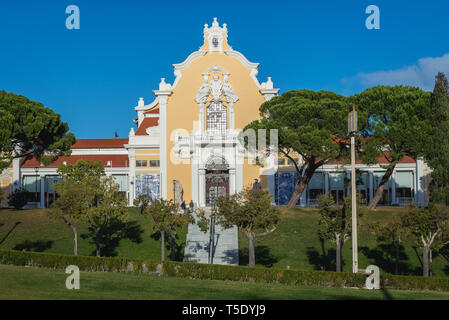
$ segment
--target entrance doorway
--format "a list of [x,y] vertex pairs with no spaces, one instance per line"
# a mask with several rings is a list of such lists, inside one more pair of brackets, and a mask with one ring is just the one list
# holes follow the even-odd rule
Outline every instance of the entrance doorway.
[[206,179],[206,206],[212,206],[215,200],[220,196],[225,196],[229,195],[229,170],[206,170],[205,181]]

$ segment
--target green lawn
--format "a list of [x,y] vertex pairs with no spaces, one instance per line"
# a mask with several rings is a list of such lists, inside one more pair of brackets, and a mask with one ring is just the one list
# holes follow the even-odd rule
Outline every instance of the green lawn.
[[[288,267],[303,270],[330,270],[335,271],[335,245],[329,241],[321,243],[317,234],[319,227],[319,214],[316,208],[296,208],[284,214],[283,219],[278,229],[268,236],[256,238],[256,265],[263,266],[273,266],[283,268]],[[392,246],[376,242],[375,237],[360,226],[375,221],[385,221],[393,216],[402,214],[408,208],[394,207],[379,207],[377,211],[369,212],[359,221],[359,267],[363,268],[371,264],[377,265],[385,272],[394,273],[394,252]],[[422,271],[420,259],[422,254],[419,248],[415,250],[409,243],[404,243],[401,253],[400,270],[402,274],[415,275],[422,275]],[[447,276],[449,272],[449,261],[441,255],[434,255],[433,272],[434,276]],[[343,255],[344,271],[352,272],[352,244],[350,238],[343,247]],[[244,265],[248,263],[247,252],[247,240],[244,235],[239,233],[240,263]]]
[[305,299],[399,299],[449,299],[449,293],[426,291],[380,290],[373,291],[361,289],[282,285],[278,284],[266,284],[210,280],[198,280],[129,273],[120,273],[80,272],[80,290],[68,290],[65,286],[66,275],[63,270],[53,270],[41,268],[0,265],[0,299],[145,299],[186,299],[190,300],[197,299],[248,299],[255,300],[278,299],[298,300]]
[[[61,220],[54,220],[50,218],[48,209],[32,210],[17,210],[1,209],[0,214],[0,249],[11,250],[9,249],[47,252],[54,253],[73,254],[73,236],[71,231]],[[122,256],[132,258],[139,258],[155,260],[159,260],[161,252],[159,234],[152,231],[151,219],[147,216],[141,216],[136,208],[129,208],[130,216],[129,221],[117,227],[122,231],[120,238],[111,241],[103,251],[104,255],[111,256]],[[78,226],[79,255],[95,255],[95,246],[91,238],[86,238],[88,229],[84,223]],[[187,229],[178,230],[177,249],[177,260],[182,260]],[[169,241],[166,241],[166,257],[169,253]]]
[[[334,245],[328,241],[320,243],[317,233],[319,216],[318,210],[311,208],[296,208],[284,213],[283,219],[278,229],[270,235],[256,239],[256,264],[260,266],[273,266],[281,268],[288,266],[295,269],[308,270],[335,270],[335,252]],[[39,251],[68,254],[73,254],[73,243],[71,231],[62,222],[49,219],[47,210],[8,210],[2,209],[0,213],[0,249],[9,249]],[[139,215],[136,208],[130,208],[130,220],[120,229],[124,230],[122,238],[111,242],[105,252],[107,255],[156,260],[160,260],[160,240],[152,235],[151,219]],[[372,235],[360,227],[359,232],[359,266],[363,268],[371,264],[377,265],[385,272],[393,273],[394,269],[393,252],[391,246],[377,243]],[[415,249],[409,244],[405,242],[401,254],[401,260],[400,269],[402,274],[421,275],[421,253],[419,249]],[[406,208],[392,207],[380,207],[377,211],[369,213],[361,220],[360,224],[376,221],[383,221],[390,219],[393,215],[402,214]],[[80,225],[79,230],[79,255],[93,255],[95,247],[91,240],[82,236],[87,233],[86,225]],[[447,276],[449,272],[449,261],[442,255],[434,255],[433,272],[435,276]],[[350,238],[343,248],[344,270],[350,272],[351,268],[352,255]],[[177,260],[182,260],[184,251],[185,239],[187,228],[178,231],[177,250]],[[239,235],[240,259],[241,266],[247,264],[247,239],[241,234]],[[167,241],[166,252],[168,257],[169,251],[169,241]]]

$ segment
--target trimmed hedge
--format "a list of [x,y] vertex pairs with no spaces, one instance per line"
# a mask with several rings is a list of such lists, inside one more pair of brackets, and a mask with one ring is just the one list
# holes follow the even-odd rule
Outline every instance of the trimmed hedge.
[[8,250],[0,250],[0,264],[6,264],[44,267],[58,269],[64,269],[70,265],[74,265],[78,266],[80,270],[89,271],[134,272],[155,272],[158,263],[156,262],[138,259],[131,259],[115,257],[104,257],[82,256],[56,254],[35,252],[31,252]]
[[[341,287],[351,287],[364,288],[367,275],[342,272],[286,270],[287,269],[238,266],[213,265],[205,264],[167,261],[162,263],[162,270],[158,270],[159,262],[137,259],[132,259],[117,257],[104,257],[80,256],[56,254],[7,250],[0,250],[0,264],[6,264],[44,267],[58,269],[64,269],[69,265],[75,265],[84,271],[136,272],[143,273],[156,273],[174,277],[182,277],[196,279],[239,281],[267,283],[276,283],[292,285],[307,285]],[[449,291],[449,278],[441,278],[433,277],[429,278],[413,276],[399,276],[382,273],[380,281],[382,288],[391,289]]]
[[272,268],[255,267],[233,266],[215,265],[192,263],[184,263],[167,261],[163,263],[164,274],[169,276],[182,277],[186,277],[196,279],[204,279],[257,282],[270,283],[277,283],[293,285],[311,285],[341,287],[356,287],[363,288],[367,277],[361,274],[315,271],[307,271],[291,270]]
[[381,274],[380,279],[381,288],[392,289],[417,290],[449,291],[449,278],[432,277],[414,276],[403,276],[387,274]]

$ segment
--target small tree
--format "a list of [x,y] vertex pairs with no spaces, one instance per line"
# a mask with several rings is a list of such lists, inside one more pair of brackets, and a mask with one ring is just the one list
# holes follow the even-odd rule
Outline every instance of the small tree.
[[78,242],[77,223],[83,219],[87,209],[86,202],[86,197],[90,197],[85,188],[80,184],[70,180],[62,180],[61,182],[53,183],[52,188],[58,193],[59,197],[53,203],[53,209],[50,213],[51,217],[62,220],[73,233],[74,255],[78,255]]
[[[352,210],[351,197],[345,197],[343,206],[336,205],[331,195],[321,195],[318,197],[320,217],[319,224],[321,226],[319,233],[320,238],[329,240],[336,245],[336,272],[342,272],[342,250],[344,243],[351,237],[352,223]],[[360,216],[359,210],[357,213]]]
[[53,204],[54,210],[50,211],[51,216],[58,219],[62,219],[67,226],[71,229],[74,239],[74,254],[78,255],[78,243],[77,228],[76,224],[81,220],[85,219],[88,209],[95,205],[95,199],[99,186],[101,177],[104,172],[104,168],[101,162],[95,162],[84,160],[80,160],[74,164],[63,164],[59,166],[57,172],[62,177],[61,181],[52,184],[52,188],[57,192],[58,197]]
[[13,207],[17,210],[22,209],[28,202],[28,192],[23,188],[19,188],[9,195],[8,200],[8,205]]
[[179,209],[179,205],[174,203],[173,200],[155,199],[146,209],[142,209],[148,202],[142,200],[141,205],[141,212],[149,214],[153,221],[153,230],[160,233],[161,237],[161,261],[165,261],[165,235],[168,234],[171,236],[171,260],[175,260],[176,256],[176,230],[187,225],[188,223],[193,222],[192,215],[181,213]]
[[[92,236],[94,237],[96,246],[96,256],[101,256],[101,246],[103,237],[102,236],[110,225],[118,221],[125,222],[128,218],[127,200],[119,193],[119,187],[112,176],[104,177],[101,181],[95,195],[95,205],[94,205],[87,209],[86,215],[86,219],[89,224],[89,230]],[[112,237],[112,234],[108,233],[108,237]]]
[[447,244],[449,243],[449,208],[440,204],[434,204],[426,208],[411,206],[405,215],[402,216],[402,223],[407,228],[408,232],[412,237],[414,244],[422,249],[423,257],[423,276],[428,277],[432,262],[432,251],[437,251]]
[[140,194],[134,201],[134,206],[138,207],[139,209],[140,214],[144,214],[150,204],[151,204],[152,200],[151,196],[147,194]]
[[249,258],[249,266],[255,266],[255,250],[254,243],[255,239],[269,234],[276,230],[281,218],[281,213],[276,207],[272,205],[272,200],[268,190],[254,190],[246,187],[243,192],[226,197],[218,197],[216,201],[217,209],[216,217],[217,223],[221,225],[225,228],[230,228],[235,224],[248,240]]
[[368,228],[375,236],[377,241],[392,244],[395,249],[395,274],[398,274],[400,247],[406,235],[406,229],[405,229],[402,221],[398,217],[394,217],[392,220],[385,224],[380,224],[379,222],[369,225]]

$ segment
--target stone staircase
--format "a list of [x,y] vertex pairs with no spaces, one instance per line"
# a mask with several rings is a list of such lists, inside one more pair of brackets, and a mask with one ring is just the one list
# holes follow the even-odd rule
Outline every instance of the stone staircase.
[[[238,253],[238,230],[236,225],[229,229],[224,229],[220,226],[216,224],[215,228],[213,250],[213,264],[230,265],[238,265],[239,260]],[[204,234],[196,224],[189,224],[187,233],[184,257],[184,262],[209,263],[209,248],[210,230]],[[206,212],[206,216],[210,216],[209,209],[205,208]],[[195,220],[197,218],[194,213]]]

